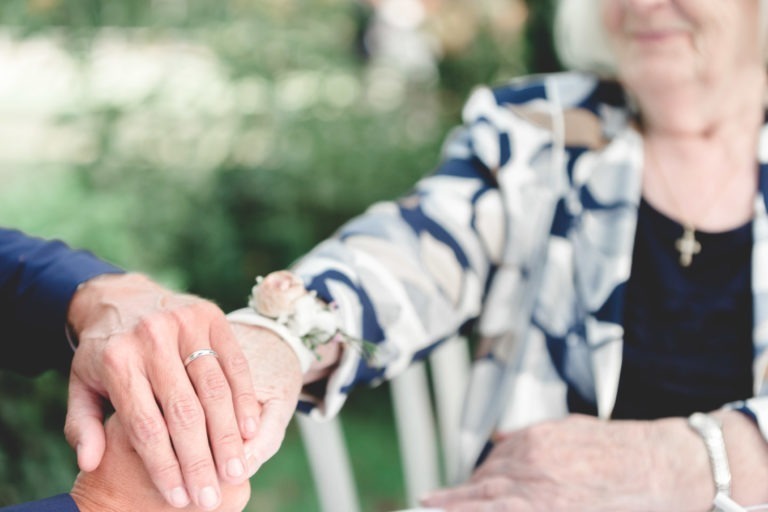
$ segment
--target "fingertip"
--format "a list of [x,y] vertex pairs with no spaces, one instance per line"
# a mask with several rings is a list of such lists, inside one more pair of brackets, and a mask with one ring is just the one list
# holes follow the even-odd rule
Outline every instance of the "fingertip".
[[184,508],[188,506],[191,502],[189,496],[183,487],[179,486],[165,493],[165,497],[169,504],[175,508]]
[[233,457],[226,462],[225,468],[226,476],[231,482],[235,484],[239,483],[243,481],[246,475],[246,468],[243,462],[240,458]]
[[76,452],[78,467],[85,472],[91,472],[98,468],[104,452],[103,445],[101,448],[93,443],[89,444],[77,443],[76,448]]
[[220,505],[221,501],[220,495],[218,491],[215,487],[211,486],[207,486],[200,490],[198,497],[198,506],[206,510],[214,510]]
[[258,426],[256,420],[252,417],[247,417],[242,423],[241,427],[242,435],[244,439],[252,439],[256,436]]

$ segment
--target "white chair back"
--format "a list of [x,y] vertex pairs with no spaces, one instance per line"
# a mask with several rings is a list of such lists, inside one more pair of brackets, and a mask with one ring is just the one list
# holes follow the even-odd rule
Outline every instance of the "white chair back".
[[[406,491],[407,506],[416,507],[418,498],[426,492],[455,481],[460,417],[463,399],[469,375],[470,358],[467,340],[457,337],[444,342],[431,353],[427,361],[417,362],[391,381],[391,394]],[[322,512],[359,512],[361,508],[355,480],[345,442],[340,417],[320,424],[302,415],[297,415],[297,421],[309,460]]]

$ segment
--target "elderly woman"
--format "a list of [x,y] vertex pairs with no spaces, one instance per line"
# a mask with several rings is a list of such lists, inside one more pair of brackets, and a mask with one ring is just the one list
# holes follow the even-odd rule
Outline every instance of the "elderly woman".
[[[335,414],[352,384],[389,377],[461,328],[474,325],[479,335],[479,359],[467,401],[478,413],[464,422],[478,440],[494,439],[493,449],[462,486],[433,493],[424,503],[449,510],[658,511],[710,511],[716,493],[746,505],[768,501],[768,210],[768,137],[764,106],[766,89],[765,44],[767,1],[751,0],[562,0],[557,18],[562,58],[577,72],[524,78],[497,89],[478,88],[464,109],[464,125],[449,138],[442,165],[398,202],[377,204],[307,255],[292,270],[323,301],[336,303],[341,331],[378,344],[378,357],[364,362],[359,352],[330,342],[319,347],[325,357],[305,374],[305,383],[327,372],[323,396],[302,395],[302,404],[315,415]],[[242,322],[269,324],[254,312],[242,310],[231,317]],[[464,447],[472,464],[484,443]]]

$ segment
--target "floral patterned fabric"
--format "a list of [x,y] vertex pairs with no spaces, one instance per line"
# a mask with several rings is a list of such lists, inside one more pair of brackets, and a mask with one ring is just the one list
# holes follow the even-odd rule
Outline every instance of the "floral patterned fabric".
[[[463,111],[463,125],[453,130],[444,146],[443,160],[435,172],[419,181],[410,193],[394,202],[377,203],[299,261],[294,269],[319,297],[337,303],[346,332],[379,344],[380,356],[372,368],[350,349],[318,398],[304,394],[300,407],[318,418],[334,415],[355,383],[372,383],[391,377],[467,324],[475,324],[481,337],[468,403],[471,417],[464,424],[482,440],[491,428],[508,429],[567,414],[566,382],[577,387],[581,396],[592,397],[601,417],[609,418],[615,401],[622,359],[622,319],[624,288],[629,275],[641,188],[643,141],[621,87],[580,72],[524,77],[497,89],[479,88],[471,95]],[[768,217],[765,210],[768,187],[768,131],[764,126],[757,151],[760,176],[755,202],[752,286],[754,298],[754,398],[737,406],[752,414],[768,438],[768,387],[766,381],[768,334]]]

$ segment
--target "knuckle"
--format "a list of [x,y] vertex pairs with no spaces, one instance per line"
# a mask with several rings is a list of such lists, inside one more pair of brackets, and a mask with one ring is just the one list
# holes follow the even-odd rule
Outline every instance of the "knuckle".
[[251,413],[255,414],[260,405],[259,400],[255,392],[251,391],[240,391],[233,394],[233,402],[237,411],[240,413],[245,414]]
[[237,445],[241,441],[241,437],[237,431],[229,431],[216,436],[214,443],[219,446],[228,446]]
[[509,488],[509,484],[505,478],[499,477],[495,477],[487,479],[480,483],[480,493],[481,497],[486,499],[499,497],[504,495]]
[[199,404],[193,396],[182,396],[170,399],[164,409],[167,420],[176,428],[183,430],[189,430],[202,423],[203,419],[203,414]]
[[186,475],[199,480],[209,478],[211,474],[215,474],[215,468],[212,459],[209,457],[204,457],[202,458],[198,458],[183,465],[183,470]]
[[214,317],[221,316],[223,317],[224,315],[221,309],[217,306],[211,302],[206,300],[198,300],[194,305],[194,307],[198,313],[208,316]]
[[178,305],[167,313],[174,323],[181,326],[189,324],[193,320],[195,319],[195,314],[188,303],[185,303]]
[[109,343],[105,348],[103,352],[102,361],[104,367],[106,371],[105,375],[113,375],[124,368],[130,360],[130,352],[125,344],[119,343]]
[[184,322],[205,320],[209,322],[213,318],[219,315],[224,316],[223,312],[217,307],[211,303],[193,296],[190,300],[186,301],[172,312],[179,320]]
[[165,425],[161,418],[153,415],[146,414],[142,414],[132,420],[129,424],[129,428],[132,438],[136,444],[143,446],[151,446],[157,444],[167,437]]
[[197,386],[198,396],[204,401],[217,401],[230,397],[230,391],[228,382],[222,373],[218,370],[205,371],[201,376]]
[[138,322],[137,328],[137,332],[144,341],[149,343],[154,347],[161,347],[165,344],[165,340],[168,339],[169,324],[165,315],[157,314],[152,314],[141,318]]
[[249,363],[242,351],[238,350],[234,354],[226,360],[226,367],[229,374],[233,377],[246,377],[250,380],[250,368]]
[[170,487],[174,485],[179,481],[180,473],[179,466],[175,460],[165,460],[147,468],[150,473],[153,480],[161,487]]

